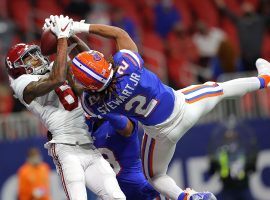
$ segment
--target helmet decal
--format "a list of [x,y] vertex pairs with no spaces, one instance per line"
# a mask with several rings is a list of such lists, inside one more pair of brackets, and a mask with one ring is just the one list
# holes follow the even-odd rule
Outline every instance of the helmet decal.
[[101,59],[100,55],[97,53],[95,53],[94,52],[93,57],[95,61],[100,61]]

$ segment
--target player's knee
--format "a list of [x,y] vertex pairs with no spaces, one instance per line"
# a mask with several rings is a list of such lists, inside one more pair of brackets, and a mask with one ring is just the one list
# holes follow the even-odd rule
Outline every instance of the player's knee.
[[85,185],[84,181],[72,181],[74,182],[70,182],[64,185],[63,184],[63,188],[66,194],[67,198],[67,199],[78,200],[87,200],[87,194],[85,189]]
[[87,196],[83,197],[79,196],[74,196],[76,197],[69,197],[69,199],[76,200],[87,200]]
[[156,185],[160,183],[160,182],[164,182],[163,181],[168,179],[168,176],[166,174],[162,173],[161,174],[157,174],[150,179],[152,180],[149,180],[150,183],[155,186]]
[[147,175],[146,176],[147,179],[150,184],[153,185],[152,183],[156,181],[157,179],[158,181],[158,178],[163,176],[167,174],[159,172],[155,172],[151,177]]
[[126,198],[124,194],[121,190],[121,189],[116,187],[108,193],[109,198],[107,199],[110,200],[126,200]]
[[79,173],[77,173],[71,172],[73,173],[69,173],[64,177],[66,182],[68,183],[66,184],[72,183],[70,184],[82,183],[80,182],[85,182],[85,178],[83,174]]
[[118,190],[116,191],[114,191],[110,194],[100,196],[99,200],[100,199],[107,200],[126,200],[126,198],[124,194],[120,189],[120,191]]
[[116,179],[115,175],[108,177],[107,178],[104,182],[104,196],[107,196],[107,198],[103,198],[101,199],[116,200],[125,200],[126,198],[124,194],[120,188]]
[[123,192],[121,191],[118,191],[114,192],[112,196],[114,197],[110,200],[126,200],[126,198]]

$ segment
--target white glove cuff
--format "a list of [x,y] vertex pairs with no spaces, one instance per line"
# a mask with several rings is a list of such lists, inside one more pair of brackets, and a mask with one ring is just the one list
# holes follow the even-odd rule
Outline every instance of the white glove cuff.
[[80,23],[78,27],[78,32],[84,33],[88,33],[89,31],[90,24],[84,23]]

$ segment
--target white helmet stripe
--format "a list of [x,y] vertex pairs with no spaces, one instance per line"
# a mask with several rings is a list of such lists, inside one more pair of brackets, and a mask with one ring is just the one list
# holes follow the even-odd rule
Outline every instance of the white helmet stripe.
[[[97,91],[99,92],[103,90],[108,86],[112,79],[113,75],[113,70],[111,69],[109,77],[108,76],[107,82]],[[112,65],[110,63],[110,69]]]
[[126,53],[130,55],[131,57],[135,59],[139,67],[140,67],[141,63],[140,65],[140,61],[137,55],[133,52],[129,50],[123,49],[119,51],[125,53]]
[[107,80],[103,78],[94,72],[92,71],[77,60],[77,58],[74,58],[73,60],[73,64],[81,70],[86,73],[90,76],[99,81],[105,84],[107,81]]

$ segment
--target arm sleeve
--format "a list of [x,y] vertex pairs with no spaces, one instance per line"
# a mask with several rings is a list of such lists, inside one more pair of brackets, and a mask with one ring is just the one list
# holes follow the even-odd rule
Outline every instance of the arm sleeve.
[[10,85],[14,92],[16,97],[24,104],[27,105],[23,98],[23,94],[24,90],[28,84],[29,84],[34,81],[38,81],[40,78],[40,76],[38,75],[23,75],[14,80],[11,80]]
[[126,116],[117,114],[111,114],[111,113],[104,116],[105,119],[109,121],[112,127],[116,130],[120,131],[125,129],[127,125],[129,120]]

